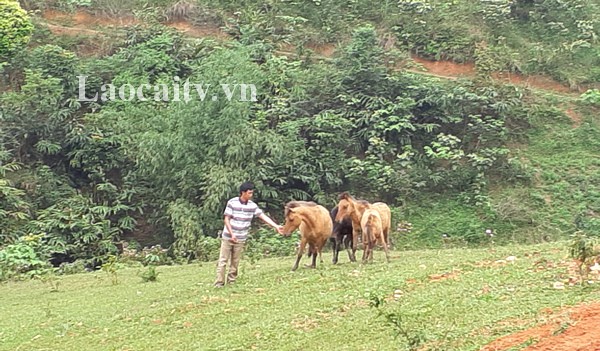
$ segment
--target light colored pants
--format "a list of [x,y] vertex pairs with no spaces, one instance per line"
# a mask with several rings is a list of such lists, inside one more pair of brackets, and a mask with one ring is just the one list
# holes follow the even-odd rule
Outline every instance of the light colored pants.
[[233,243],[225,238],[221,240],[220,256],[217,265],[217,271],[215,285],[223,285],[225,282],[225,272],[228,261],[230,261],[229,272],[227,276],[227,283],[232,283],[236,280],[238,272],[238,266],[246,243],[241,242]]

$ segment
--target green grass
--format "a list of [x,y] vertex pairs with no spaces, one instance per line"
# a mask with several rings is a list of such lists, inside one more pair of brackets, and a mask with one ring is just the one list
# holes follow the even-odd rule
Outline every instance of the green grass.
[[[347,262],[347,256],[341,255],[341,264],[333,267],[329,251],[324,256],[325,262],[315,270],[301,269],[294,273],[290,272],[294,257],[261,260],[252,265],[247,258],[243,259],[238,284],[220,289],[212,288],[215,263],[157,267],[158,282],[143,283],[137,268],[118,269],[118,285],[107,273],[99,272],[58,277],[58,286],[37,280],[3,283],[0,289],[0,350],[261,350],[335,349],[340,350],[405,350],[405,343],[369,303],[369,296],[384,296],[390,299],[382,308],[403,315],[408,336],[421,335],[426,345],[444,350],[475,350],[495,338],[535,324],[544,308],[558,308],[600,298],[600,291],[594,287],[568,286],[563,290],[552,289],[553,282],[568,278],[565,243],[531,246],[509,246],[490,249],[463,249],[393,252],[391,264],[385,264],[382,251],[375,252],[375,264],[363,266]],[[429,275],[456,273],[454,278],[431,281]],[[494,264],[510,255],[518,257],[514,264]],[[399,300],[391,298],[397,289],[403,291]]]

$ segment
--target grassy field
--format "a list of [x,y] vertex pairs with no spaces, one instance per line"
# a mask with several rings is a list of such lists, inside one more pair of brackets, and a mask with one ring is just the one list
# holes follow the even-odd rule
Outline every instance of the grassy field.
[[[332,266],[330,252],[324,255],[325,263],[314,270],[300,268],[296,273],[289,272],[294,258],[267,259],[251,264],[248,258],[242,259],[240,279],[237,284],[221,289],[213,288],[215,262],[208,263],[157,267],[159,281],[144,283],[139,275],[143,268],[122,268],[116,271],[116,277],[101,271],[92,273],[62,276],[50,281],[37,280],[3,283],[0,287],[0,350],[294,350],[317,349],[356,350],[410,350],[406,339],[419,340],[420,350],[476,350],[495,338],[541,322],[550,317],[548,310],[600,299],[600,290],[595,286],[565,285],[566,289],[554,289],[553,284],[576,276],[564,242],[531,246],[508,246],[492,248],[415,251],[394,251],[391,264],[385,264],[382,251],[375,252],[375,262],[365,266],[348,262],[346,254],[342,253],[340,265]],[[385,298],[386,302],[380,310],[401,317],[402,334],[386,321],[370,303],[373,297]],[[516,261],[503,261],[509,256],[516,256]]]

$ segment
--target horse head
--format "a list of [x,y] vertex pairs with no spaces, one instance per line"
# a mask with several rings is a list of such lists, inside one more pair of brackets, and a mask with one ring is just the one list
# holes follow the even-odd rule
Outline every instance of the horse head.
[[355,202],[351,195],[346,192],[339,195],[339,201],[337,207],[338,208],[337,213],[335,217],[334,222],[341,222],[343,219],[351,217],[353,212],[355,211]]
[[357,200],[352,197],[349,193],[345,192],[339,195],[338,211],[334,222],[340,222],[346,218],[351,218],[354,223],[359,223],[363,212],[370,206],[368,202],[363,200]]
[[296,201],[292,201],[287,204],[284,211],[285,221],[283,228],[283,235],[289,236],[295,230],[299,227],[302,222],[302,218],[298,211],[298,207],[305,206],[316,206],[316,204],[312,202]]

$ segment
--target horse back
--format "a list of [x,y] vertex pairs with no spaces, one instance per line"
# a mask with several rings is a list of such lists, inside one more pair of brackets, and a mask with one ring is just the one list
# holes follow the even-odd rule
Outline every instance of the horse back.
[[379,214],[381,218],[382,225],[382,229],[386,232],[389,232],[391,225],[391,211],[388,205],[382,202],[376,202],[371,205],[371,209],[372,209],[376,210]]
[[300,230],[303,236],[309,236],[315,239],[322,239],[327,240],[331,236],[333,229],[333,221],[329,212],[326,208],[320,205],[305,208],[306,214],[310,219],[308,220],[303,220],[300,226]]

